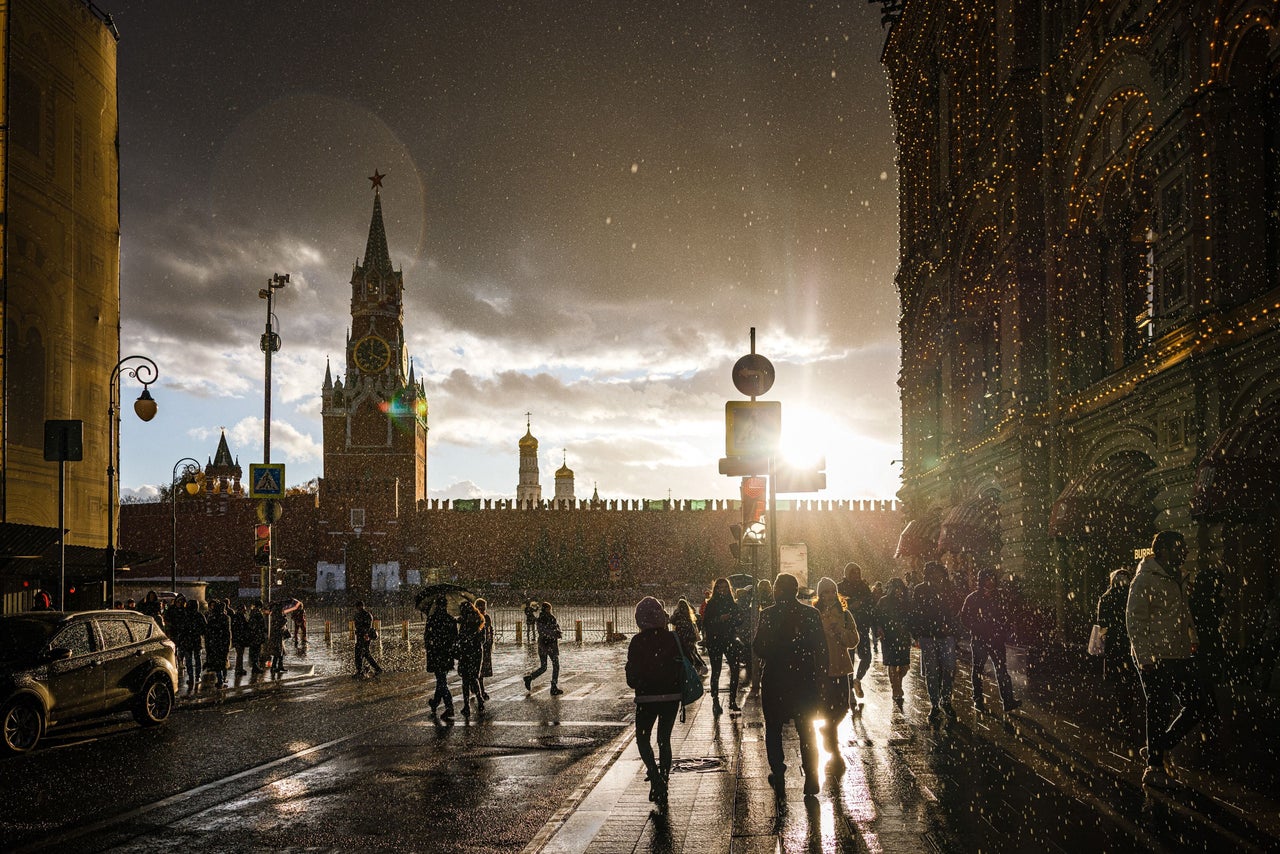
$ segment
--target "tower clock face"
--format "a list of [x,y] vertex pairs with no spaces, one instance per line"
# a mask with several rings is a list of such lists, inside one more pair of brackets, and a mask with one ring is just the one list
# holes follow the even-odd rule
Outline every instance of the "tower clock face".
[[384,370],[390,361],[391,353],[391,348],[385,340],[376,335],[369,335],[357,342],[354,349],[354,358],[356,365],[363,373],[375,373]]

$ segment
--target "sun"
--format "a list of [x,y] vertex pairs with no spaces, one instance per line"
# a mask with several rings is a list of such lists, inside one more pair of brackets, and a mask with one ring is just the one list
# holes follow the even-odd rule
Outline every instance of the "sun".
[[803,406],[790,406],[784,409],[781,438],[779,444],[779,455],[786,464],[799,468],[812,467],[837,449],[840,435],[844,432],[831,416],[819,410]]

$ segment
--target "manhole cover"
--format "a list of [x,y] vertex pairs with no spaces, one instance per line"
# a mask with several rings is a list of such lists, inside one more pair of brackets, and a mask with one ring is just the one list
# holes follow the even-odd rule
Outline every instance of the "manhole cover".
[[722,770],[724,764],[721,759],[713,757],[701,757],[697,758],[687,758],[675,759],[672,764],[672,772],[705,772]]
[[595,743],[595,739],[583,736],[561,735],[549,735],[547,736],[540,736],[533,739],[535,745],[545,749],[566,749],[589,746]]

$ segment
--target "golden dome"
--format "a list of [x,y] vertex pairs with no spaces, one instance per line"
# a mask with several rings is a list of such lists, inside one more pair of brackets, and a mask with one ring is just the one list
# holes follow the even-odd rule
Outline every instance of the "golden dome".
[[531,431],[527,430],[526,434],[518,442],[520,448],[531,448],[536,450],[538,446],[538,440],[532,436]]
[[566,464],[562,465],[556,472],[554,476],[558,479],[565,478],[573,478],[573,472]]

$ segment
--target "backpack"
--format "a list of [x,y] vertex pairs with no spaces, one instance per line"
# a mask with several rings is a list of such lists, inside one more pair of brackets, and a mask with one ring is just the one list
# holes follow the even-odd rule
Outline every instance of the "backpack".
[[678,653],[677,658],[681,665],[681,676],[680,680],[681,690],[681,722],[685,722],[685,708],[699,699],[703,696],[704,690],[701,679],[692,663],[685,655],[678,635],[673,633],[676,642]]

